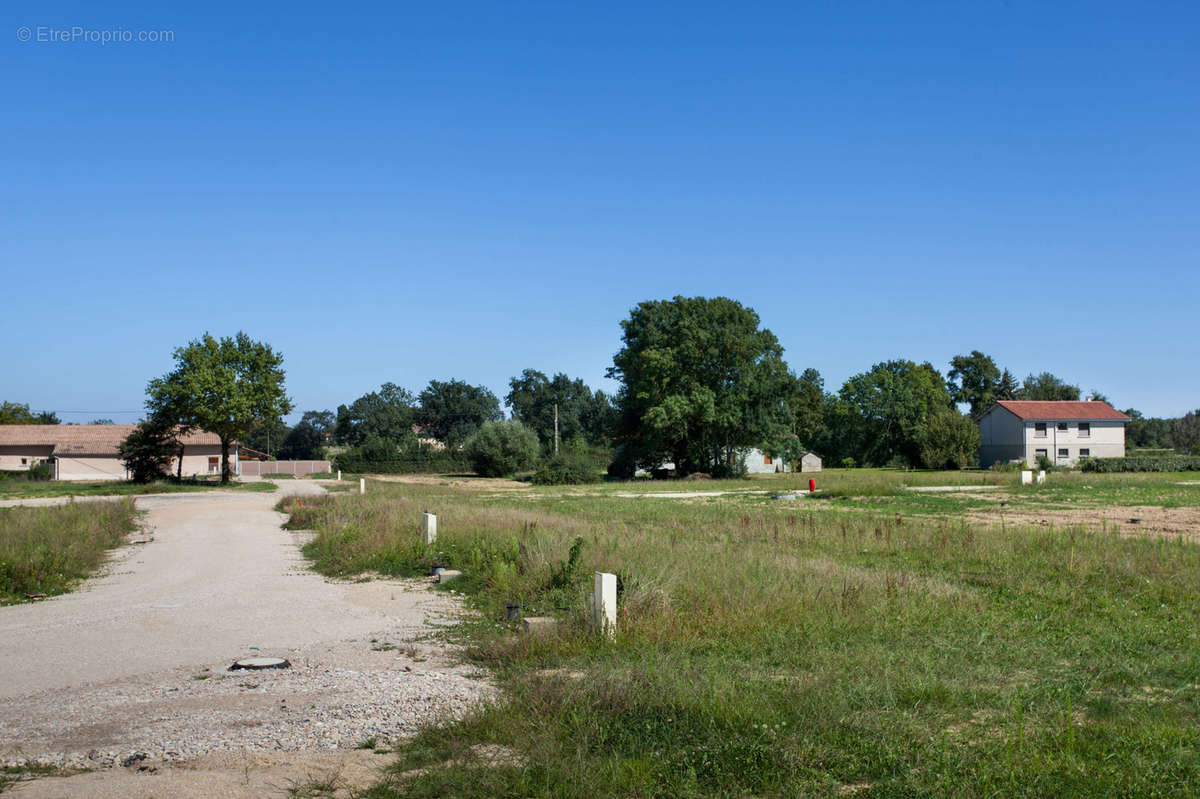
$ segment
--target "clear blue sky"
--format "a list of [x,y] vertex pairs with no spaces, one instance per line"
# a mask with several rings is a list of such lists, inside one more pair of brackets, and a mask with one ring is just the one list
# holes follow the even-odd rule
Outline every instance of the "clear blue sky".
[[[729,295],[756,309],[781,340],[792,368],[817,367],[831,388],[878,361],[903,357],[945,368],[951,355],[980,348],[1019,376],[1045,369],[1152,415],[1176,415],[1199,406],[1200,10],[1188,3],[894,2],[806,4],[330,3],[224,4],[8,2],[0,43],[0,269],[8,299],[0,316],[0,398],[58,410],[67,421],[136,420],[147,380],[170,369],[172,348],[201,334],[245,331],[282,349],[297,409],[334,408],[389,380],[418,391],[431,378],[459,377],[506,394],[508,378],[526,367],[565,372],[611,390],[603,374],[619,344],[619,322],[638,301],[680,295]],[[39,28],[172,30],[172,43],[38,42]]]

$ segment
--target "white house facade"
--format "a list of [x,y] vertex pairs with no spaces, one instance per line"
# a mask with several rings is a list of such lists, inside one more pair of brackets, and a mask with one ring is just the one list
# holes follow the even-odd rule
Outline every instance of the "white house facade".
[[[0,470],[25,471],[42,462],[50,463],[52,478],[58,480],[81,481],[128,480],[129,474],[120,458],[117,447],[135,429],[135,425],[0,425]],[[173,475],[179,469],[184,477],[220,474],[220,438],[214,434],[202,431],[194,431],[179,437],[183,447],[181,467],[178,456],[172,460],[169,470]],[[238,468],[238,451],[235,443],[230,452],[230,468],[236,472]]]
[[757,448],[751,448],[746,453],[744,457],[747,473],[754,474],[781,473],[798,471],[803,472],[814,472],[821,471],[822,463],[821,458],[814,453],[806,451],[802,453],[797,461],[789,463],[780,458],[773,458]]
[[1059,466],[1073,466],[1082,458],[1124,457],[1125,451],[1125,426],[1131,419],[1102,401],[999,401],[977,418],[981,436],[980,465],[985,468],[995,463],[1024,462],[1033,465],[1043,456]]

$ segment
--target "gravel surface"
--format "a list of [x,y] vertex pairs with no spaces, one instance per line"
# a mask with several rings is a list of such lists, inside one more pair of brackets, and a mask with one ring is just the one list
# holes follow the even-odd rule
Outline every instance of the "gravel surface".
[[[297,549],[304,536],[279,530],[283,517],[271,510],[280,493],[218,495],[181,494],[137,499],[148,530],[133,537],[149,542],[124,548],[106,573],[72,594],[38,603],[0,608],[0,762],[15,767],[29,763],[91,769],[120,765],[137,769],[219,753],[310,752],[352,748],[373,737],[381,741],[405,737],[423,724],[456,718],[494,695],[491,687],[437,640],[439,628],[455,622],[460,606],[452,594],[433,590],[430,580],[328,581],[309,571]],[[291,669],[229,672],[234,660],[257,655],[287,658]],[[282,492],[315,493],[323,490],[311,483],[286,481]]]

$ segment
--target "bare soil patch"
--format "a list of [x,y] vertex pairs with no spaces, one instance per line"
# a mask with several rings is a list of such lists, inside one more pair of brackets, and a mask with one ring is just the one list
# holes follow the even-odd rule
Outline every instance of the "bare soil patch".
[[397,474],[395,475],[368,475],[371,480],[382,482],[430,485],[482,491],[528,489],[532,486],[528,483],[504,478],[488,478],[451,475],[407,474]]
[[997,508],[984,511],[976,511],[966,514],[967,520],[992,524],[1068,527],[1083,527],[1096,530],[1114,530],[1125,536],[1164,536],[1200,540],[1200,507],[1119,506],[1115,507],[1059,509],[1027,509]]

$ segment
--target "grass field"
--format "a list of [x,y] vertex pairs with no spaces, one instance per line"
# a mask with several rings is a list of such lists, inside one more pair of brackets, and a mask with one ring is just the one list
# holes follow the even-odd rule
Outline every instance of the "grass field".
[[59,594],[70,590],[77,582],[93,573],[104,561],[109,550],[119,546],[136,527],[136,513],[132,499],[125,498],[112,502],[76,503],[52,507],[12,508],[0,509],[0,604],[22,601],[30,594]]
[[[867,472],[817,474],[823,494],[780,501],[761,494],[685,499],[622,497],[630,485],[470,491],[459,484],[371,482],[367,494],[306,498],[290,523],[318,532],[305,551],[324,574],[423,574],[436,562],[465,572],[451,587],[464,593],[479,615],[458,630],[473,661],[493,669],[508,698],[463,722],[426,731],[402,747],[392,774],[367,796],[645,796],[1186,796],[1200,792],[1200,526],[1165,535],[1082,517],[1064,524],[1037,522],[1038,514],[1109,511],[1117,518],[1194,512],[1200,502],[1197,475],[1053,475],[1045,486],[1021,487],[1016,474]],[[596,569],[620,575],[619,635],[609,644],[589,634],[584,598]],[[504,603],[521,602],[525,614],[559,618],[556,634],[528,638],[505,620]],[[439,514],[439,540],[434,550],[416,543],[422,510]],[[960,483],[998,486],[978,493],[920,493],[906,488]],[[728,484],[728,488],[799,487],[808,475]],[[721,482],[633,485],[634,490],[720,490]]]
[[16,499],[70,496],[100,496],[123,495],[133,496],[142,494],[187,492],[217,490],[274,491],[276,486],[269,482],[232,482],[222,487],[218,480],[206,481],[161,482],[143,484],[120,481],[100,481],[78,482],[2,480],[0,484],[0,499]]

